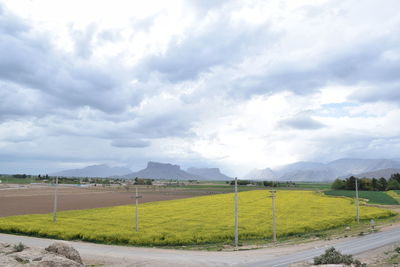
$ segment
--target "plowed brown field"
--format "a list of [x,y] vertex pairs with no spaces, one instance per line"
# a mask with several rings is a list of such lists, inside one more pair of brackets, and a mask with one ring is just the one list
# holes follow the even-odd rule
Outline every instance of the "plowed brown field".
[[[134,199],[130,198],[134,195],[134,188],[132,187],[128,190],[124,188],[112,188],[92,187],[88,188],[65,186],[58,186],[58,210],[70,210],[96,208],[102,207],[131,204],[134,204]],[[49,213],[53,211],[54,195],[54,187],[45,185],[45,186],[28,185],[23,187],[7,188],[0,188],[0,217],[25,214],[45,213]],[[178,199],[209,194],[208,192],[200,191],[189,191],[171,188],[157,188],[144,186],[139,188],[139,192],[142,197],[139,201],[142,203],[148,202]]]

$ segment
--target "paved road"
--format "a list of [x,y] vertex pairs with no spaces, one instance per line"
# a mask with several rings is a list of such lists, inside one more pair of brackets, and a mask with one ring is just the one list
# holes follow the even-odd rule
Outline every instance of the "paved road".
[[[327,247],[334,246],[343,253],[350,254],[356,254],[370,250],[400,241],[400,228],[395,229],[360,237],[348,239],[339,242],[335,241],[324,243],[317,243],[321,247],[315,248],[307,248],[306,246],[286,247],[279,247],[263,249],[232,252],[183,251],[179,250],[144,248],[140,248],[117,246],[110,246],[90,243],[78,242],[68,242],[80,252],[84,259],[98,260],[99,262],[112,263],[116,266],[158,266],[252,266],[256,267],[263,266],[279,267],[283,266],[287,266],[292,263],[309,260],[316,256],[322,254]],[[0,242],[16,243],[21,242],[29,246],[43,248],[49,245],[54,240],[14,235],[0,234]]]
[[[367,236],[341,242],[334,245],[335,248],[345,254],[356,254],[364,252],[387,245],[396,242],[400,242],[400,228],[384,232],[371,234]],[[276,267],[287,266],[292,263],[303,261],[311,260],[315,257],[320,255],[324,253],[326,247],[324,248],[319,248],[311,249],[304,251],[284,256],[276,259],[260,261],[246,264],[241,266],[263,267],[266,266]]]

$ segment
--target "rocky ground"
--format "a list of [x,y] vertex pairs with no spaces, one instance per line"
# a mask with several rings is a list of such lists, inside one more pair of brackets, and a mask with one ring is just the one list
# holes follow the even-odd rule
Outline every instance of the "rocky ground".
[[400,266],[400,241],[396,243],[391,245],[382,247],[369,252],[367,252],[357,255],[357,259],[358,258],[363,261],[362,262],[366,263],[368,267],[385,267]]
[[67,244],[60,242],[55,242],[45,249],[46,250],[27,247],[23,243],[16,244],[0,243],[0,260],[1,266],[6,267],[28,266],[43,267],[83,267],[82,259],[76,250]]
[[[366,264],[367,267],[393,267],[400,266],[400,242],[398,242],[393,244],[376,249],[359,254],[355,255],[354,254],[354,258],[360,260],[360,262]],[[296,263],[289,266],[291,267],[311,267],[316,265],[313,265],[313,260],[308,261]],[[319,266],[340,267],[346,265],[336,265],[333,264],[329,265],[318,265]]]

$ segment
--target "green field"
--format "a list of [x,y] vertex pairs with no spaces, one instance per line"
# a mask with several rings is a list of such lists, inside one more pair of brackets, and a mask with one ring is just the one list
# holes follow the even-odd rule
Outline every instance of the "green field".
[[[375,204],[391,205],[395,205],[400,204],[395,199],[384,192],[378,191],[359,191],[359,198],[368,199],[368,203]],[[355,191],[345,190],[330,190],[323,192],[327,195],[334,196],[342,196],[355,198]]]
[[35,182],[35,180],[34,179],[30,180],[32,179],[13,178],[11,177],[3,178],[5,177],[1,178],[0,176],[1,183],[4,184],[30,184],[31,182]]
[[314,182],[296,182],[296,186],[294,186],[298,188],[313,189],[326,190],[331,188],[332,183]]
[[[59,212],[57,224],[52,224],[52,214],[30,215],[17,216],[0,218],[0,232],[18,233],[69,240],[73,239],[112,244],[123,244],[153,246],[176,245],[190,245],[224,243],[231,244],[234,236],[233,194],[219,194],[215,195],[184,199],[141,204],[139,209],[140,219],[140,228],[139,233],[135,233],[135,213],[133,205],[83,210],[79,210]],[[352,224],[355,219],[355,211],[353,201],[346,198],[336,198],[312,191],[281,190],[276,192],[277,233],[279,237],[297,235],[334,228],[340,226]],[[239,193],[239,239],[244,240],[263,240],[270,239],[272,234],[271,203],[270,192],[266,190],[257,190]],[[394,215],[391,211],[379,208],[362,206],[360,209],[361,219],[366,220],[373,218],[384,218]]]

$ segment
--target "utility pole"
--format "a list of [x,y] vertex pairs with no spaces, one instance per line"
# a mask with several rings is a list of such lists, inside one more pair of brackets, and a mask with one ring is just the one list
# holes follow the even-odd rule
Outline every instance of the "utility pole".
[[57,220],[57,213],[58,191],[58,176],[56,176],[55,190],[54,193],[54,200],[53,217],[53,223],[55,224]]
[[359,222],[359,205],[358,190],[358,186],[357,177],[355,177],[355,181],[356,197],[356,218],[358,224]]
[[235,177],[235,188],[234,205],[234,213],[235,213],[234,218],[235,230],[234,228],[235,236],[235,250],[238,250],[238,194],[237,181],[237,177]]
[[276,224],[275,207],[275,192],[276,192],[275,190],[271,190],[270,192],[271,194],[270,196],[272,200],[272,218],[273,234],[273,242],[275,242],[277,241],[276,232]]
[[135,227],[136,225],[136,232],[140,231],[139,230],[139,222],[138,205],[138,199],[143,197],[138,195],[138,189],[136,184],[135,186],[135,196],[130,198],[135,198],[135,202],[136,214],[135,218],[136,220]]

